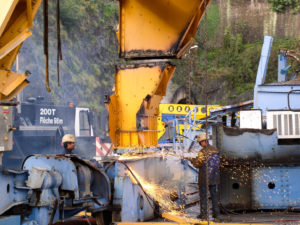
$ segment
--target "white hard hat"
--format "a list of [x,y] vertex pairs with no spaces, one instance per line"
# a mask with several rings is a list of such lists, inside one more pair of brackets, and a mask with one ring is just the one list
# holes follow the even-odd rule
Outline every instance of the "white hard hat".
[[67,134],[65,135],[64,135],[62,139],[62,143],[71,142],[75,143],[76,141],[75,137],[71,134]]
[[209,136],[204,133],[200,133],[197,137],[197,141],[200,142],[205,140],[209,140]]

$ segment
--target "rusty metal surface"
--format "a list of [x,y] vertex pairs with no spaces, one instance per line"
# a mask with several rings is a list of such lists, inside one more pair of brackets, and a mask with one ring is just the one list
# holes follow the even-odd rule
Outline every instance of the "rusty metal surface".
[[282,85],[300,85],[300,77],[296,77],[294,80],[290,80],[285,82],[279,83]]
[[224,127],[224,133],[229,136],[237,136],[242,134],[246,132],[255,133],[260,133],[266,135],[273,135],[273,133],[277,130],[275,129],[253,129],[243,128],[243,129],[235,127]]
[[224,127],[221,125],[213,127],[214,145],[218,147],[222,156],[226,157],[227,160],[240,160],[251,161],[252,164],[254,161],[268,163],[276,163],[281,162],[286,164],[291,163],[300,162],[299,143],[295,144],[285,145],[278,143],[277,136],[277,131],[271,130],[242,129]]

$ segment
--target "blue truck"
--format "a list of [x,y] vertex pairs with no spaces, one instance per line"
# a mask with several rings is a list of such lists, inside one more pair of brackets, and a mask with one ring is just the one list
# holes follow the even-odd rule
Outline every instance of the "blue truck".
[[24,102],[13,108],[13,125],[14,129],[13,134],[13,150],[8,152],[3,157],[3,166],[10,169],[21,169],[22,163],[26,156],[33,154],[63,154],[63,148],[61,142],[63,135],[69,133],[74,135],[77,141],[75,152],[73,153],[85,158],[93,158],[96,153],[95,141],[92,112],[89,108],[77,107],[70,103],[63,106],[57,106],[52,103],[43,101],[43,97],[39,97],[35,98],[29,98]]

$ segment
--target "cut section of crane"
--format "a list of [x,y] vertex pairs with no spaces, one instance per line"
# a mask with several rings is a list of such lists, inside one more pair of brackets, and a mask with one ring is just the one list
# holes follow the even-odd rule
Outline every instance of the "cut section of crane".
[[119,30],[118,34],[120,57],[129,59],[132,58],[178,58],[182,57],[192,44],[192,39],[195,35],[200,20],[204,13],[207,6],[204,4],[204,0],[123,0],[119,0],[120,4]]
[[157,142],[158,129],[157,128],[157,117],[159,113],[159,103],[164,95],[165,97],[167,85],[176,67],[168,63],[152,63],[150,64],[135,64],[118,66],[117,69],[115,87],[115,93],[110,97],[109,110],[109,120],[110,128],[109,133],[115,147],[120,148],[136,148],[156,146]]

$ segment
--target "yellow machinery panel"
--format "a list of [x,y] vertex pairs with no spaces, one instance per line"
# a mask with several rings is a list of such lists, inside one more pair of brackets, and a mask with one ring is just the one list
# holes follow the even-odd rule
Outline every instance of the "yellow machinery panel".
[[205,11],[206,7],[210,0],[196,0],[119,0],[120,4],[119,23],[119,32],[117,33],[119,42],[119,49],[120,57],[127,58],[154,58],[175,57],[179,58],[184,55],[185,51],[193,44],[192,39],[195,35],[199,22]]
[[28,84],[25,73],[21,75],[11,72],[12,66],[19,51],[23,42],[31,35],[30,28],[32,28],[33,20],[41,3],[42,0],[0,0],[0,6],[1,4],[0,13],[0,100],[11,100],[20,91]]
[[[165,127],[166,123],[162,120],[166,120],[163,118],[169,115],[173,115],[177,117],[177,118],[181,116],[186,116],[189,112],[189,111],[195,109],[193,108],[197,107],[196,119],[198,120],[206,117],[206,106],[204,105],[199,105],[179,104],[170,104],[164,103],[159,105],[158,129],[159,131],[158,135],[158,139],[159,139],[163,136],[166,131]],[[212,105],[208,105],[207,109],[207,113],[208,117],[210,114],[210,110],[217,109],[223,107],[223,106]],[[179,128],[176,132],[181,134],[182,136],[184,129],[185,129],[184,124],[179,124]],[[194,113],[192,112],[191,114],[193,119],[194,117]],[[201,128],[200,124],[199,126],[199,130]]]
[[[160,104],[159,109],[160,107],[160,114],[180,115],[186,115],[192,110],[196,107],[197,107],[197,110],[196,119],[200,119],[205,117],[206,115],[205,105],[198,105],[180,104],[172,104],[162,103],[164,104]],[[208,105],[208,117],[210,114],[209,110],[213,109],[217,109],[222,107],[224,106],[212,105]],[[195,113],[192,113],[192,117],[194,114]]]
[[117,67],[115,89],[115,94],[110,97],[110,102],[108,107],[109,111],[109,133],[115,148],[138,148],[156,146],[158,141],[157,134],[158,134],[157,119],[159,112],[159,103],[164,95],[165,97],[167,85],[176,67],[168,63],[153,63],[149,64],[127,65]]

